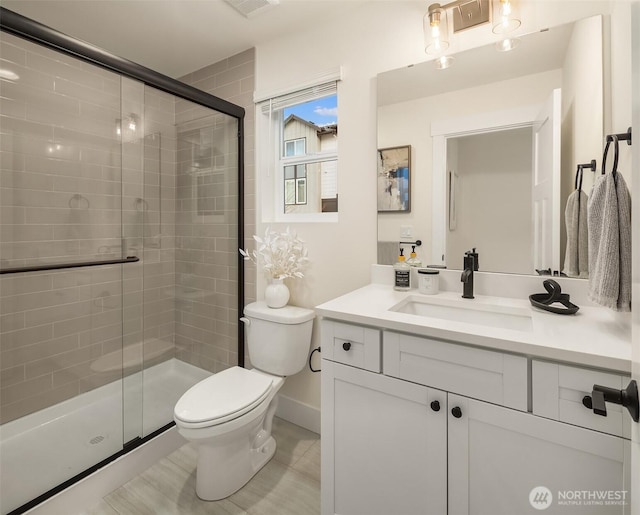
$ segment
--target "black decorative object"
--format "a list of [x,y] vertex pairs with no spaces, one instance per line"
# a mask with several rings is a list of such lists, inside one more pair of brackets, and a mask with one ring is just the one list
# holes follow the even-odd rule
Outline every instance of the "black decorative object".
[[[555,281],[551,279],[547,279],[543,283],[544,288],[548,291],[545,293],[533,294],[529,296],[529,300],[534,307],[557,314],[561,314],[565,315],[574,314],[579,310],[578,306],[570,302],[570,295],[561,293],[561,286]],[[564,306],[564,308],[552,305],[558,302]]]

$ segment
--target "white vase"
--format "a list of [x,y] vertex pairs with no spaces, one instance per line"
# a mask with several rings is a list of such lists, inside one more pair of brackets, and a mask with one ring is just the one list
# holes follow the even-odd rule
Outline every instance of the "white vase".
[[288,287],[284,284],[283,279],[279,279],[273,278],[265,290],[265,301],[268,307],[273,308],[281,308],[285,306],[289,300],[290,294]]

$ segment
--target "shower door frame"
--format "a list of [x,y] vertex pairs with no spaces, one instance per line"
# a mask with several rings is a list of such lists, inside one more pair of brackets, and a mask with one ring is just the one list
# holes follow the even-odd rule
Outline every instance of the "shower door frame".
[[[237,160],[238,174],[238,220],[237,235],[239,247],[243,246],[244,238],[244,122],[245,112],[244,108],[138,64],[110,53],[98,47],[67,35],[40,23],[0,6],[0,31],[5,32],[40,45],[137,81],[156,89],[203,106],[236,119],[238,124],[238,156]],[[29,502],[18,509],[20,513],[37,505],[99,469],[108,463],[127,453],[172,427],[174,421],[146,436],[123,444],[122,450]],[[244,306],[244,260],[238,251],[237,264],[238,298],[237,305],[238,313],[242,313]],[[244,324],[237,323],[237,341],[238,365],[244,367],[245,362],[244,343]]]

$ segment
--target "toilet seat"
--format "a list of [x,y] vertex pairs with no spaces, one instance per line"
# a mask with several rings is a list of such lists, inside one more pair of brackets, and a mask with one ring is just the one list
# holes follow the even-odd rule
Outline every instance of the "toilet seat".
[[174,416],[181,425],[192,428],[215,426],[242,416],[261,404],[271,393],[273,385],[273,378],[265,374],[255,372],[236,366],[213,375],[190,388],[178,401],[174,410]]

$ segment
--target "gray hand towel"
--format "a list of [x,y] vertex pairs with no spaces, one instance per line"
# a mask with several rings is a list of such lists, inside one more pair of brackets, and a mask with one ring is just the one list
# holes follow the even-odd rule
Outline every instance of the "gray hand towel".
[[630,311],[631,297],[631,200],[629,191],[621,174],[608,173],[598,179],[593,188],[588,204],[589,258],[590,265],[589,286],[589,298],[599,304],[620,311]]
[[567,236],[567,243],[563,273],[570,277],[588,278],[589,274],[588,231],[587,222],[587,214],[588,196],[580,188],[571,193],[568,198],[565,213],[565,217]]

